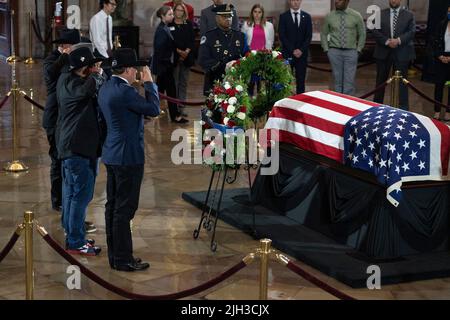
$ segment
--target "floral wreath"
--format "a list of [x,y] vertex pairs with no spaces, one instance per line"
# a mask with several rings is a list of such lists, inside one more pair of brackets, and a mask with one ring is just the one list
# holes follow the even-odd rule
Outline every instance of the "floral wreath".
[[[202,110],[202,137],[205,137],[203,143],[203,152],[206,165],[210,166],[214,170],[220,170],[225,162],[225,155],[227,150],[222,148],[208,137],[208,129],[218,129],[223,134],[222,141],[227,146],[227,141],[230,137],[229,133],[241,129],[246,129],[250,121],[256,121],[271,111],[274,103],[292,94],[292,86],[293,78],[289,64],[279,51],[265,50],[247,52],[245,57],[239,60],[230,62],[227,67],[223,82],[216,82],[206,100],[206,108]],[[252,82],[261,81],[262,88],[255,97],[250,97],[248,93],[248,85]],[[235,154],[245,146],[235,144]],[[239,168],[238,164],[226,164],[232,168]],[[205,157],[205,151],[210,155]]]

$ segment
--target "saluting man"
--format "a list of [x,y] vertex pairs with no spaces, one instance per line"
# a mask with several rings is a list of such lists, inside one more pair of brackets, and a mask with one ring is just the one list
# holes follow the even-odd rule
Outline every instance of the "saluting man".
[[199,56],[199,62],[205,72],[204,89],[204,94],[208,95],[213,86],[214,82],[222,79],[225,72],[226,64],[231,61],[240,59],[249,50],[245,36],[242,32],[235,30],[231,28],[233,15],[233,5],[229,4],[217,5],[213,10],[216,14],[216,19],[218,27],[208,32],[201,38]]

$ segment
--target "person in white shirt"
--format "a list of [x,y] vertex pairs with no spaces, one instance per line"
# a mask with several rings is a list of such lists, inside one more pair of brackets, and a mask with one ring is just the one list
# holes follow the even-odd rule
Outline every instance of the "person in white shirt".
[[100,0],[100,11],[90,19],[90,38],[93,44],[96,51],[102,56],[106,58],[111,57],[113,48],[112,33],[113,23],[111,15],[115,10],[117,6],[116,0]]

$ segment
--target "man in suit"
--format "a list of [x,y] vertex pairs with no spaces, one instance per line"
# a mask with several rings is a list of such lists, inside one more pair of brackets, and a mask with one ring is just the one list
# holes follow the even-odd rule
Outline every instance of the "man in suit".
[[218,27],[209,31],[201,38],[199,54],[199,63],[205,71],[204,88],[204,95],[208,95],[216,80],[222,80],[225,71],[226,65],[229,61],[237,60],[244,56],[248,49],[247,42],[245,36],[242,32],[231,28],[233,13],[234,12],[233,5],[227,4],[223,4],[215,7],[213,11],[216,15],[217,23]]
[[289,60],[292,68],[295,72],[297,86],[295,91],[299,94],[305,92],[305,83],[307,63],[308,56],[308,52],[312,37],[312,21],[311,17],[307,12],[300,10],[302,0],[289,0],[290,10],[280,15],[279,24],[279,36],[282,47],[282,53],[284,57]]
[[[381,29],[373,29],[373,34],[376,41],[376,45],[374,53],[374,58],[376,59],[377,71],[376,85],[377,87],[387,80],[389,76],[392,67],[394,71],[398,70],[401,71],[403,78],[407,77],[409,64],[415,57],[414,39],[415,35],[415,19],[413,13],[405,9],[400,8],[401,0],[389,0],[390,7],[381,11]],[[400,85],[400,108],[407,110],[409,106],[408,99],[408,89],[402,82]],[[376,93],[374,97],[374,101],[380,103],[384,103],[384,89]]]
[[[114,51],[111,64],[113,69],[113,76],[100,90],[98,99],[101,110],[106,122],[107,134],[103,149],[102,158],[107,170],[107,201],[105,208],[106,231],[109,263],[111,268],[121,271],[135,271],[147,269],[150,265],[133,256],[133,250],[130,223],[134,216],[139,204],[140,190],[143,177],[145,157],[144,152],[144,116],[158,116],[160,112],[160,104],[157,85],[153,81],[147,61],[138,61],[135,50],[124,48]],[[140,79],[143,83],[146,93],[146,98],[142,97],[135,88],[130,85],[136,81],[137,67],[143,66]]]
[[51,186],[51,198],[52,208],[57,211],[61,211],[62,201],[62,186],[61,161],[59,160],[56,146],[55,131],[58,115],[58,107],[56,90],[57,82],[61,74],[63,67],[69,64],[69,56],[72,46],[80,42],[80,32],[76,29],[62,29],[58,39],[52,42],[58,44],[58,48],[53,51],[44,61],[43,66],[44,79],[47,87],[47,98],[44,112],[42,125],[46,132],[50,148],[49,153],[51,160],[50,174]]
[[[218,27],[216,19],[216,14],[213,10],[218,6],[223,5],[223,0],[213,0],[213,5],[206,8],[201,11],[200,22],[200,37],[204,36],[207,32],[214,29]],[[234,30],[239,30],[238,22],[238,18],[235,10],[233,7],[233,15],[231,27]]]

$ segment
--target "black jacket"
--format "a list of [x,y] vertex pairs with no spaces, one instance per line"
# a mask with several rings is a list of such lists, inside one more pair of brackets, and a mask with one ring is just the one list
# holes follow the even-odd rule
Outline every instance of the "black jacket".
[[[190,67],[194,65],[195,61],[194,55],[195,43],[195,35],[192,23],[189,21],[184,22],[186,23],[180,24],[173,23],[169,25],[175,44],[175,48],[176,49],[185,50],[189,48],[191,50],[187,58],[182,62],[186,67]],[[175,54],[174,62],[175,66],[178,62],[180,57],[175,50]]]
[[65,72],[60,76],[57,86],[57,97],[60,108],[58,118],[56,135],[59,158],[63,160],[76,155],[83,156],[92,159],[98,158],[101,154],[101,131],[99,123],[99,115],[95,99],[95,95],[97,90],[97,83],[93,76],[86,78],[82,78],[70,72]]
[[61,54],[58,50],[54,50],[44,61],[43,68],[44,78],[47,89],[47,99],[45,109],[43,115],[43,119],[42,126],[46,129],[48,133],[54,133],[57,121],[58,115],[58,105],[57,101],[56,92],[57,82],[61,74],[63,67],[69,63],[68,54]]
[[445,20],[441,22],[437,31],[437,32],[433,38],[432,47],[433,55],[436,60],[439,56],[444,55],[445,55],[445,35],[448,23],[449,22],[447,18]]
[[175,43],[172,35],[170,31],[162,21],[157,28],[155,32],[154,41],[154,53],[152,58],[151,69],[153,74],[157,75],[161,75],[167,72],[172,72],[173,68],[173,60],[175,51]]

